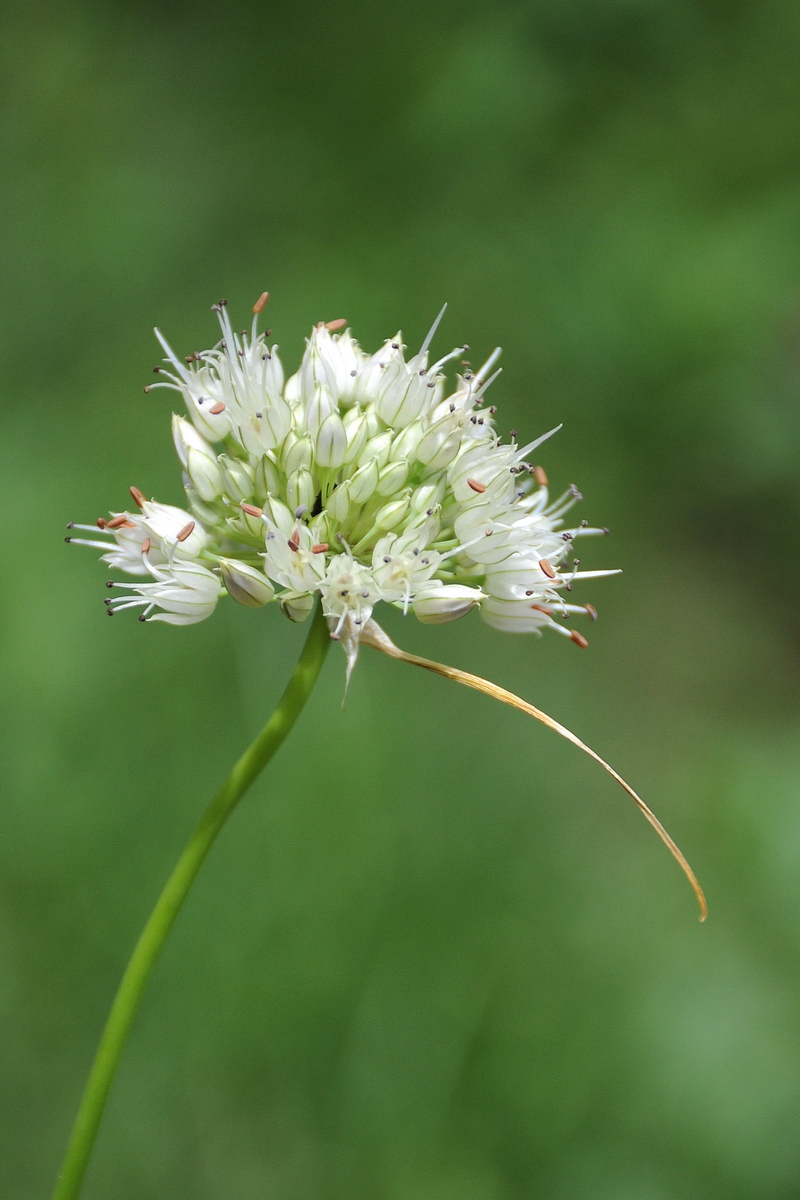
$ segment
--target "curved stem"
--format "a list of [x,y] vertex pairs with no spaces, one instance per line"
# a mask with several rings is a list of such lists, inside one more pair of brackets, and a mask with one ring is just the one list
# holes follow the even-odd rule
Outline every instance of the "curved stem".
[[198,824],[170,876],[140,936],[121,981],[104,1028],[77,1115],[53,1200],[74,1200],[78,1196],[112,1082],[150,974],[183,903],[213,843],[236,804],[281,745],[300,714],[316,682],[331,642],[326,621],[318,607],[297,665],[277,707],[264,728],[236,764]]

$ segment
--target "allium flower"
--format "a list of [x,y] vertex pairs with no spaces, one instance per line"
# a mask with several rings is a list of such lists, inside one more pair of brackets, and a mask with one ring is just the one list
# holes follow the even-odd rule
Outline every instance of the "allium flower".
[[189,418],[173,415],[173,438],[183,473],[187,509],[157,503],[130,489],[139,511],[113,513],[109,519],[71,527],[93,535],[66,539],[102,549],[107,564],[143,581],[108,584],[127,591],[106,602],[109,615],[127,608],[141,608],[140,619],[187,625],[207,618],[225,593],[250,608],[276,601],[293,621],[305,620],[318,593],[333,637],[343,641],[352,668],[363,628],[381,601],[432,625],[460,618],[474,608],[496,629],[529,634],[552,628],[585,647],[586,637],[562,624],[573,613],[597,617],[594,607],[564,602],[576,582],[616,572],[580,570],[573,548],[578,538],[607,532],[583,522],[564,528],[567,513],[581,497],[574,487],[552,501],[545,472],[530,456],[556,429],[520,447],[513,431],[507,444],[495,433],[495,407],[485,408],[485,392],[496,377],[497,349],[476,373],[465,362],[449,392],[443,366],[469,349],[462,345],[429,366],[429,349],[444,308],[417,354],[407,360],[400,332],[372,356],[364,353],[340,320],[319,324],[312,330],[298,371],[286,381],[277,351],[256,328],[264,297],[255,305],[251,334],[233,332],[225,302],[214,306],[223,336],[213,348],[180,360],[159,331],[155,331],[167,357],[158,382],[145,389],[166,388],[181,394]]
[[524,445],[503,442],[494,429],[495,408],[484,407],[499,349],[474,373],[466,361],[449,392],[443,366],[469,349],[462,345],[429,366],[428,353],[444,308],[417,354],[407,360],[400,332],[372,355],[365,354],[339,319],[313,328],[299,368],[286,382],[276,348],[256,328],[267,297],[265,292],[255,306],[251,333],[234,334],[224,301],[215,306],[223,336],[214,348],[180,360],[157,330],[168,363],[156,385],[180,393],[190,418],[172,416],[173,439],[183,474],[187,509],[156,503],[131,487],[137,512],[116,512],[92,525],[70,525],[87,535],[66,540],[101,549],[103,561],[133,578],[107,584],[120,592],[106,598],[108,614],[139,609],[139,619],[184,625],[208,618],[223,594],[252,609],[276,602],[293,622],[313,616],[299,661],[271,718],[240,758],[202,816],[142,931],[112,1005],[76,1119],[53,1200],[77,1200],[111,1083],[150,972],[205,857],[230,813],[286,737],[311,693],[333,637],[346,651],[348,682],[361,644],[481,692],[539,721],[590,755],[624,788],[673,854],[692,885],[704,920],[708,908],[701,888],[684,855],[646,804],[618,773],[564,725],[490,680],[399,649],[372,615],[382,602],[431,625],[456,620],[477,607],[486,622],[502,631],[539,634],[553,628],[585,648],[586,637],[562,623],[574,613],[597,618],[593,606],[565,602],[576,582],[617,572],[581,570],[573,548],[578,538],[607,532],[582,523],[565,528],[566,515],[581,497],[574,486],[551,501],[546,473],[530,457],[555,429]]

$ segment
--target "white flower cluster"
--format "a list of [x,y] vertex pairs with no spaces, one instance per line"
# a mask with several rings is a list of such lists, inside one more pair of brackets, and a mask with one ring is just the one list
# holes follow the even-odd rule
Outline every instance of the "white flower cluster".
[[577,537],[604,532],[585,523],[564,530],[564,516],[581,496],[573,487],[551,503],[544,469],[533,465],[529,456],[555,429],[525,446],[503,443],[494,430],[494,410],[483,405],[499,350],[474,374],[466,362],[449,396],[442,367],[468,349],[464,345],[429,366],[428,350],[442,313],[417,354],[406,361],[400,333],[372,355],[364,353],[339,320],[313,328],[298,372],[286,381],[277,351],[256,328],[266,294],[256,304],[251,334],[233,332],[225,303],[215,305],[223,336],[213,349],[180,360],[157,330],[169,368],[156,368],[163,380],[146,388],[167,387],[182,394],[190,419],[173,416],[173,433],[187,499],[187,510],[150,501],[132,487],[138,512],[117,512],[93,525],[71,526],[94,536],[66,539],[103,549],[103,561],[135,578],[133,582],[108,584],[128,591],[107,600],[108,614],[141,607],[140,618],[185,625],[207,618],[225,592],[245,606],[258,607],[276,599],[292,621],[308,617],[318,593],[333,636],[354,643],[379,600],[432,624],[455,620],[477,606],[484,620],[502,631],[538,633],[547,626],[586,646],[585,638],[559,622],[573,612],[597,616],[592,606],[565,603],[561,594],[582,578],[614,574],[610,571],[580,571],[572,547]]

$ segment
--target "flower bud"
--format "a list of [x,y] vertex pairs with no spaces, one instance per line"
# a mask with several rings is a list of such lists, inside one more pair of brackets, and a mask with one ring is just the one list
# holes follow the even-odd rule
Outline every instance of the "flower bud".
[[424,513],[441,504],[446,490],[446,479],[443,474],[436,482],[430,481],[421,485],[414,490],[411,499],[411,507],[414,512]]
[[197,494],[205,501],[213,501],[221,495],[223,488],[222,475],[216,458],[208,456],[190,445],[186,451],[186,473]]
[[393,436],[391,431],[386,431],[371,438],[367,441],[358,457],[358,465],[361,466],[373,459],[377,462],[379,469],[383,467],[388,460]]
[[404,487],[409,474],[409,464],[407,460],[399,460],[387,464],[380,473],[376,491],[381,495],[388,496],[394,495]]
[[401,498],[384,505],[377,513],[374,519],[374,527],[384,530],[390,530],[396,528],[404,519],[408,513],[410,505],[410,499],[408,493]]
[[279,597],[282,610],[287,617],[294,622],[299,623],[307,619],[311,612],[314,604],[314,593],[283,592]]
[[418,444],[416,452],[418,459],[427,465],[437,469],[441,469],[449,465],[456,457],[460,448],[463,435],[459,426],[454,424],[446,417],[432,426]]
[[315,490],[313,478],[309,470],[305,468],[299,468],[290,475],[287,480],[286,495],[289,508],[293,512],[304,505],[308,510],[313,507],[315,496]]
[[282,457],[285,473],[289,475],[301,468],[310,470],[313,460],[313,445],[311,437],[307,435],[299,438],[295,435],[290,435],[294,439],[288,448],[285,443]]
[[188,421],[176,414],[172,415],[172,431],[175,448],[182,466],[186,469],[188,461],[188,451],[190,447],[216,462],[216,457],[211,446],[206,440]]
[[[367,413],[360,413],[354,408],[347,411],[343,420],[347,441],[344,463],[349,463],[355,460],[361,452],[370,433],[370,422]],[[347,420],[353,414],[352,419]]]
[[336,521],[341,522],[346,521],[351,509],[350,482],[346,481],[334,489],[328,499],[326,507],[327,511]]
[[356,471],[348,482],[349,495],[353,503],[357,505],[364,503],[372,496],[377,487],[379,476],[379,468],[374,459],[365,464]]
[[316,459],[320,466],[326,467],[337,468],[343,464],[347,448],[347,435],[340,415],[335,409],[325,418],[320,427],[317,436],[315,449]]
[[459,619],[480,603],[483,598],[482,590],[460,585],[446,585],[436,586],[433,582],[427,586],[418,590],[412,603],[412,609],[421,622],[427,624],[440,624]]
[[219,558],[219,565],[222,579],[229,594],[239,603],[247,607],[257,608],[269,603],[274,595],[274,589],[271,583],[263,573],[250,565],[234,560]]
[[264,501],[268,495],[278,494],[281,490],[281,479],[278,469],[270,458],[265,455],[260,459],[255,472],[255,490],[254,494],[260,502]]
[[255,490],[255,473],[250,465],[238,459],[233,459],[225,455],[220,455],[219,461],[222,468],[224,492],[235,503],[250,499],[253,495]]
[[393,460],[407,459],[412,460],[416,455],[417,447],[424,433],[423,422],[418,420],[411,423],[399,434],[393,440],[390,457]]
[[329,391],[323,387],[316,387],[305,405],[305,428],[312,437],[316,437],[324,420],[333,412],[338,410]]

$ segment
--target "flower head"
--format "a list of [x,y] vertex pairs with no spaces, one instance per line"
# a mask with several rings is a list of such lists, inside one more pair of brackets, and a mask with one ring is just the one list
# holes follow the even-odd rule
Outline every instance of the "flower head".
[[338,320],[313,328],[298,370],[287,381],[276,349],[257,328],[259,301],[250,333],[233,331],[225,301],[214,306],[222,334],[214,348],[180,359],[157,330],[166,357],[157,382],[144,389],[165,388],[180,394],[189,417],[173,415],[173,438],[183,474],[187,508],[160,504],[131,489],[137,509],[73,528],[92,535],[67,539],[103,549],[103,561],[138,580],[116,585],[129,593],[107,601],[108,613],[140,607],[140,619],[186,625],[209,616],[224,593],[250,608],[277,601],[292,620],[305,620],[318,594],[333,635],[352,649],[378,603],[388,603],[428,624],[457,619],[475,607],[495,629],[523,633],[553,628],[585,646],[586,638],[562,624],[573,614],[597,616],[592,606],[564,602],[576,583],[611,571],[581,571],[573,549],[578,538],[605,532],[584,522],[564,527],[568,513],[581,497],[574,487],[552,501],[544,469],[533,464],[532,454],[556,429],[524,445],[500,439],[494,428],[495,408],[485,409],[485,392],[496,377],[497,349],[476,373],[465,363],[448,393],[445,365],[469,349],[463,345],[430,364],[429,349],[444,309],[418,352],[409,358],[400,333],[368,356]]

